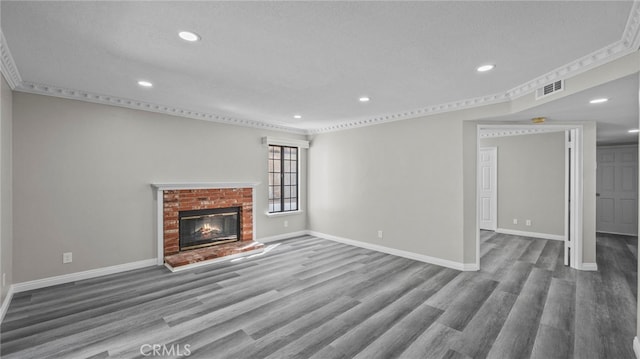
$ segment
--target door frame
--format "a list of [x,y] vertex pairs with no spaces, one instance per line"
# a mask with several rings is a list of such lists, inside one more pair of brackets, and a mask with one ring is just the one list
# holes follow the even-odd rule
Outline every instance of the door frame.
[[[583,270],[583,255],[582,251],[583,237],[583,131],[583,125],[515,124],[505,124],[494,123],[490,124],[477,124],[476,163],[476,191],[479,185],[478,165],[480,160],[480,140],[486,131],[498,133],[502,136],[536,134],[551,132],[565,132],[565,227],[564,231],[565,255],[570,248],[570,256],[564,259],[569,261],[572,268]],[[479,214],[476,213],[476,268],[480,269],[480,241]],[[571,161],[567,161],[568,151],[568,145],[573,149]],[[571,143],[567,143],[568,137],[567,133],[571,133]],[[476,192],[476,201],[479,197]],[[569,202],[569,198],[574,199]],[[477,212],[478,208],[476,203]]]

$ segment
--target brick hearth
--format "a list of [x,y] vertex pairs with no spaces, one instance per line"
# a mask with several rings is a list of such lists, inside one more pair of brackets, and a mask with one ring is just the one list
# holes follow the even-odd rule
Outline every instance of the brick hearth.
[[[253,241],[253,188],[212,188],[210,189],[177,189],[163,190],[163,233],[164,255],[165,262],[173,266],[169,261],[177,265],[187,264],[237,253],[242,251],[258,249],[263,246],[259,243]],[[180,252],[179,247],[179,211],[224,208],[228,207],[240,207],[240,214],[241,226],[239,236],[239,242]]]
[[185,251],[165,257],[165,263],[174,268],[186,265],[214,259],[222,257],[260,249],[264,247],[263,243],[252,241],[241,241],[192,250]]

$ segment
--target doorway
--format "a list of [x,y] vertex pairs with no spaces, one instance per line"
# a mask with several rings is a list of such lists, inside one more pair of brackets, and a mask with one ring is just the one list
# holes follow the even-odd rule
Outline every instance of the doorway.
[[[582,269],[582,242],[583,194],[582,159],[583,153],[581,125],[512,125],[488,124],[478,125],[477,172],[477,211],[476,264],[480,269],[480,230],[494,228],[491,223],[491,200],[486,189],[491,187],[490,151],[481,146],[481,139],[491,136],[510,136],[536,134],[551,132],[564,132],[564,157],[558,166],[564,166],[564,177],[560,171],[558,181],[564,181],[564,188],[560,187],[554,196],[558,200],[554,217],[556,222],[556,234],[542,236],[544,233],[529,233],[523,228],[520,234],[518,230],[509,230],[499,229],[505,233],[535,237],[539,234],[542,235],[537,237],[564,241],[564,264],[577,269]],[[518,221],[518,225],[531,225],[530,220],[526,218],[499,218],[498,200],[495,204],[496,214],[495,218],[498,225]],[[496,152],[496,159],[499,155],[499,148]],[[499,164],[496,160],[496,173]],[[499,189],[499,184],[493,188]],[[545,210],[537,208],[538,212]],[[500,180],[496,177],[496,183]]]

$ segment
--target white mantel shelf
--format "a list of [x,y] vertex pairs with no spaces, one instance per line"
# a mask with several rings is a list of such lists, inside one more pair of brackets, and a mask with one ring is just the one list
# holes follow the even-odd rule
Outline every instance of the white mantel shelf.
[[202,182],[200,183],[153,183],[150,185],[158,191],[171,190],[177,190],[200,189],[230,188],[254,188],[260,184],[260,182]]

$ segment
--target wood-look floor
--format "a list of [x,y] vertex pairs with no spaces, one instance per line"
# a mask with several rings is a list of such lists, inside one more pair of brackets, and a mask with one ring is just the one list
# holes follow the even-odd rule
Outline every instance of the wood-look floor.
[[562,266],[563,242],[542,240],[482,232],[480,272],[462,272],[311,237],[303,237],[272,243],[271,251],[264,255],[233,262],[226,262],[178,273],[170,273],[160,266],[16,294],[1,327],[2,358],[142,358],[159,353],[196,358],[542,358],[633,358],[632,341],[635,335],[637,279],[637,238],[600,235],[597,240],[598,272],[580,272]]

